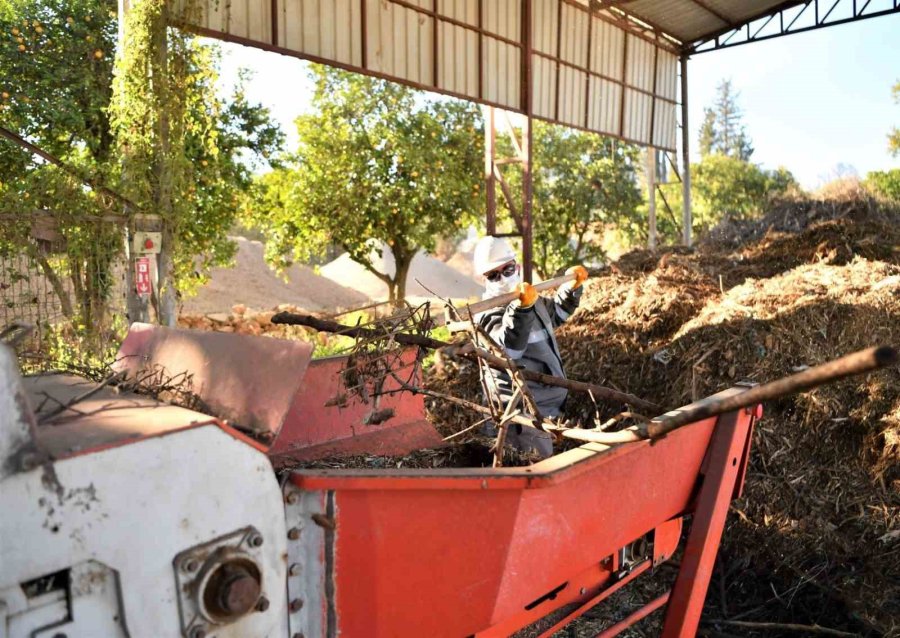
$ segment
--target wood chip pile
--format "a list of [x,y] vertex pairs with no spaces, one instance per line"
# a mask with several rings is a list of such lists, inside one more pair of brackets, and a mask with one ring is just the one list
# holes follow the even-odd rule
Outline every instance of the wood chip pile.
[[[874,344],[900,345],[900,212],[859,196],[836,201],[785,202],[760,221],[722,225],[695,251],[637,251],[623,257],[608,274],[589,281],[580,310],[558,333],[569,377],[624,390],[672,408],[724,389],[741,380],[766,382]],[[894,369],[838,383],[770,404],[756,431],[745,495],[732,508],[705,618],[823,625],[860,634],[900,636],[900,370]],[[478,397],[477,377],[446,364],[436,367],[430,383],[450,394]],[[432,406],[432,414],[445,434],[472,423],[472,416],[447,406]],[[710,635],[798,635],[789,631],[705,624]],[[566,408],[569,417],[586,420],[597,410],[588,398],[572,396]],[[599,405],[605,417],[619,412],[622,405]]]

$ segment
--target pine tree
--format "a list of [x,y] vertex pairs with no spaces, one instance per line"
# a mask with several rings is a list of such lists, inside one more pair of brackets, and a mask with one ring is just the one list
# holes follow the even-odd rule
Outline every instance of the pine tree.
[[716,133],[715,129],[716,121],[716,115],[712,108],[706,107],[704,110],[704,118],[700,129],[699,142],[699,149],[702,158],[714,153],[716,145]]
[[746,161],[750,159],[754,150],[745,128],[742,123],[743,114],[737,103],[739,93],[733,90],[731,80],[723,80],[717,88],[717,97],[713,106],[704,109],[704,120],[701,126],[699,140],[701,156],[720,154]]

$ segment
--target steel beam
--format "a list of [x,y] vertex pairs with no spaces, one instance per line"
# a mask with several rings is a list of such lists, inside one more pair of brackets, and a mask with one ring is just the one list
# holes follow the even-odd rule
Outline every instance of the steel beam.
[[[785,2],[771,10],[745,21],[687,44],[684,49],[687,54],[702,53],[814,30],[881,16],[900,13],[900,0],[891,0],[890,5],[876,10],[870,10],[870,2],[859,3],[855,0],[808,0],[804,2]],[[777,18],[777,28],[766,33],[762,33]],[[840,5],[844,10],[836,14],[845,17],[831,17]],[[799,20],[804,15],[808,16],[804,21]],[[728,33],[725,39],[720,38]],[[791,12],[799,7],[799,11]]]
[[690,533],[676,581],[669,600],[662,634],[663,638],[690,638],[696,635],[701,614],[731,500],[741,489],[742,469],[748,453],[753,423],[753,410],[742,409],[719,417],[706,458],[707,468],[698,496]]
[[650,251],[655,251],[657,247],[657,234],[656,201],[655,195],[656,189],[656,173],[655,150],[652,146],[646,149],[646,165],[648,200],[648,242],[647,246]]
[[690,247],[692,242],[691,180],[690,165],[690,137],[688,113],[688,56],[684,55],[680,57],[681,71],[681,99],[682,121],[682,161],[683,165],[682,178],[683,206],[683,218],[682,222],[683,240],[684,245]]

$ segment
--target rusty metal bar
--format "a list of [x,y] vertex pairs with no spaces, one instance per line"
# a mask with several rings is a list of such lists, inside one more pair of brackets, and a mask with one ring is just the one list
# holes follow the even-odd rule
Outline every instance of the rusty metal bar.
[[[627,84],[624,80],[619,80],[610,76],[585,68],[541,51],[535,50],[532,55],[554,62],[557,66],[565,66],[586,74],[590,77],[595,77],[620,86],[626,87],[638,93],[649,96],[654,96],[653,91],[649,91],[636,86]],[[658,96],[660,100],[673,104],[677,104],[676,100],[662,96]],[[655,47],[657,54],[660,47]],[[556,121],[551,118],[550,121]]]
[[753,420],[750,415],[732,412],[719,420],[709,445],[707,465],[694,510],[691,529],[666,613],[662,633],[662,638],[688,638],[696,635],[698,626],[730,504],[739,483],[744,460],[749,451],[749,442]]
[[588,128],[590,121],[590,86],[593,37],[593,25],[594,17],[589,12],[588,17],[588,21],[586,45],[586,53],[587,51],[585,66],[585,84],[584,93],[585,97],[584,110],[584,126]]
[[521,231],[522,235],[523,277],[525,281],[531,281],[533,268],[532,189],[533,149],[533,83],[532,66],[533,62],[532,47],[532,0],[522,0],[522,13],[523,71],[522,75],[523,107],[525,118],[522,147],[523,146],[524,159],[522,179],[523,183],[523,198]]
[[632,581],[644,572],[651,566],[652,562],[648,560],[638,565],[628,574],[602,590],[595,596],[590,599],[571,612],[549,629],[543,632],[538,638],[551,638],[554,634],[590,609],[594,607],[611,595]]
[[690,136],[688,116],[688,58],[686,54],[680,57],[681,73],[681,88],[682,162],[683,166],[682,179],[683,208],[682,231],[684,245],[690,247],[692,242],[691,178],[690,163]]
[[278,0],[271,0],[270,8],[271,37],[271,42],[273,46],[278,46]]
[[[849,17],[829,21],[830,16],[842,0],[836,0],[823,16],[819,10],[819,0],[808,0],[801,5],[795,2],[785,2],[765,12],[744,21],[743,26],[747,26],[747,33],[739,40],[731,42],[732,38],[740,32],[741,28],[736,28],[733,32],[731,27],[709,35],[685,45],[684,51],[691,53],[703,53],[784,36],[891,14],[900,11],[900,7],[895,0],[889,7],[870,13],[865,12],[872,0],[867,0],[860,9],[857,5],[857,1],[853,0],[850,6],[851,11]],[[794,26],[810,6],[813,6],[812,25],[795,28]],[[779,28],[776,32],[760,35],[761,31],[777,16]],[[766,22],[751,35],[749,27],[752,23],[766,18]],[[787,12],[801,6],[799,11],[785,23]],[[719,42],[719,36],[731,32],[729,37]]]
[[494,167],[496,148],[496,137],[495,120],[496,116],[494,107],[490,106],[487,109],[487,120],[485,124],[485,161],[484,169],[486,200],[486,233],[493,236],[496,232],[496,179],[494,171]]
[[885,367],[896,365],[898,361],[898,351],[886,345],[862,350],[793,375],[756,387],[737,395],[719,400],[701,401],[692,408],[674,411],[656,418],[647,425],[647,433],[650,438],[658,438],[684,425],[767,401],[793,394],[848,377],[873,371]]
[[671,592],[668,592],[655,599],[643,607],[628,615],[628,616],[607,629],[599,633],[596,638],[611,638],[618,635],[625,629],[633,625],[666,604],[670,598]]

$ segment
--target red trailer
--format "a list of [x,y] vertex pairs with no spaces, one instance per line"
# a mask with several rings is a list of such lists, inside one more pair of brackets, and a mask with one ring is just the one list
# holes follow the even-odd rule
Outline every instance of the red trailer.
[[[399,454],[441,443],[425,418],[422,396],[395,393],[382,400],[396,415],[382,424],[365,425],[366,406],[354,401],[326,406],[338,387],[341,359],[311,362],[309,345],[257,337],[169,330],[137,325],[122,344],[118,367],[131,376],[153,371],[190,378],[194,409],[168,408],[157,400],[102,388],[78,412],[58,421],[33,427],[33,410],[44,396],[75,396],[71,377],[25,378],[23,387],[5,364],[6,388],[28,397],[15,421],[28,436],[29,463],[0,478],[3,512],[17,512],[39,497],[53,502],[53,514],[1,517],[0,552],[6,566],[0,582],[0,602],[38,582],[60,591],[53,622],[31,597],[0,609],[9,637],[65,630],[66,636],[93,636],[104,627],[87,609],[106,609],[130,635],[345,637],[396,636],[509,636],[544,619],[542,636],[547,636],[638,578],[654,578],[655,569],[679,550],[684,528],[689,527],[674,588],[600,634],[609,637],[665,606],[665,636],[692,636],[696,631],[729,503],[741,493],[757,406],[701,420],[656,439],[610,447],[590,442],[528,467],[435,469],[313,469],[275,472],[285,462],[344,453]],[[112,596],[79,585],[86,570],[113,578],[122,595]],[[77,509],[67,495],[81,489],[92,485],[99,505]],[[3,459],[22,459],[13,436]],[[50,472],[62,483],[62,497],[46,486]],[[746,392],[739,386],[716,397]],[[45,527],[52,517],[57,533]]]

